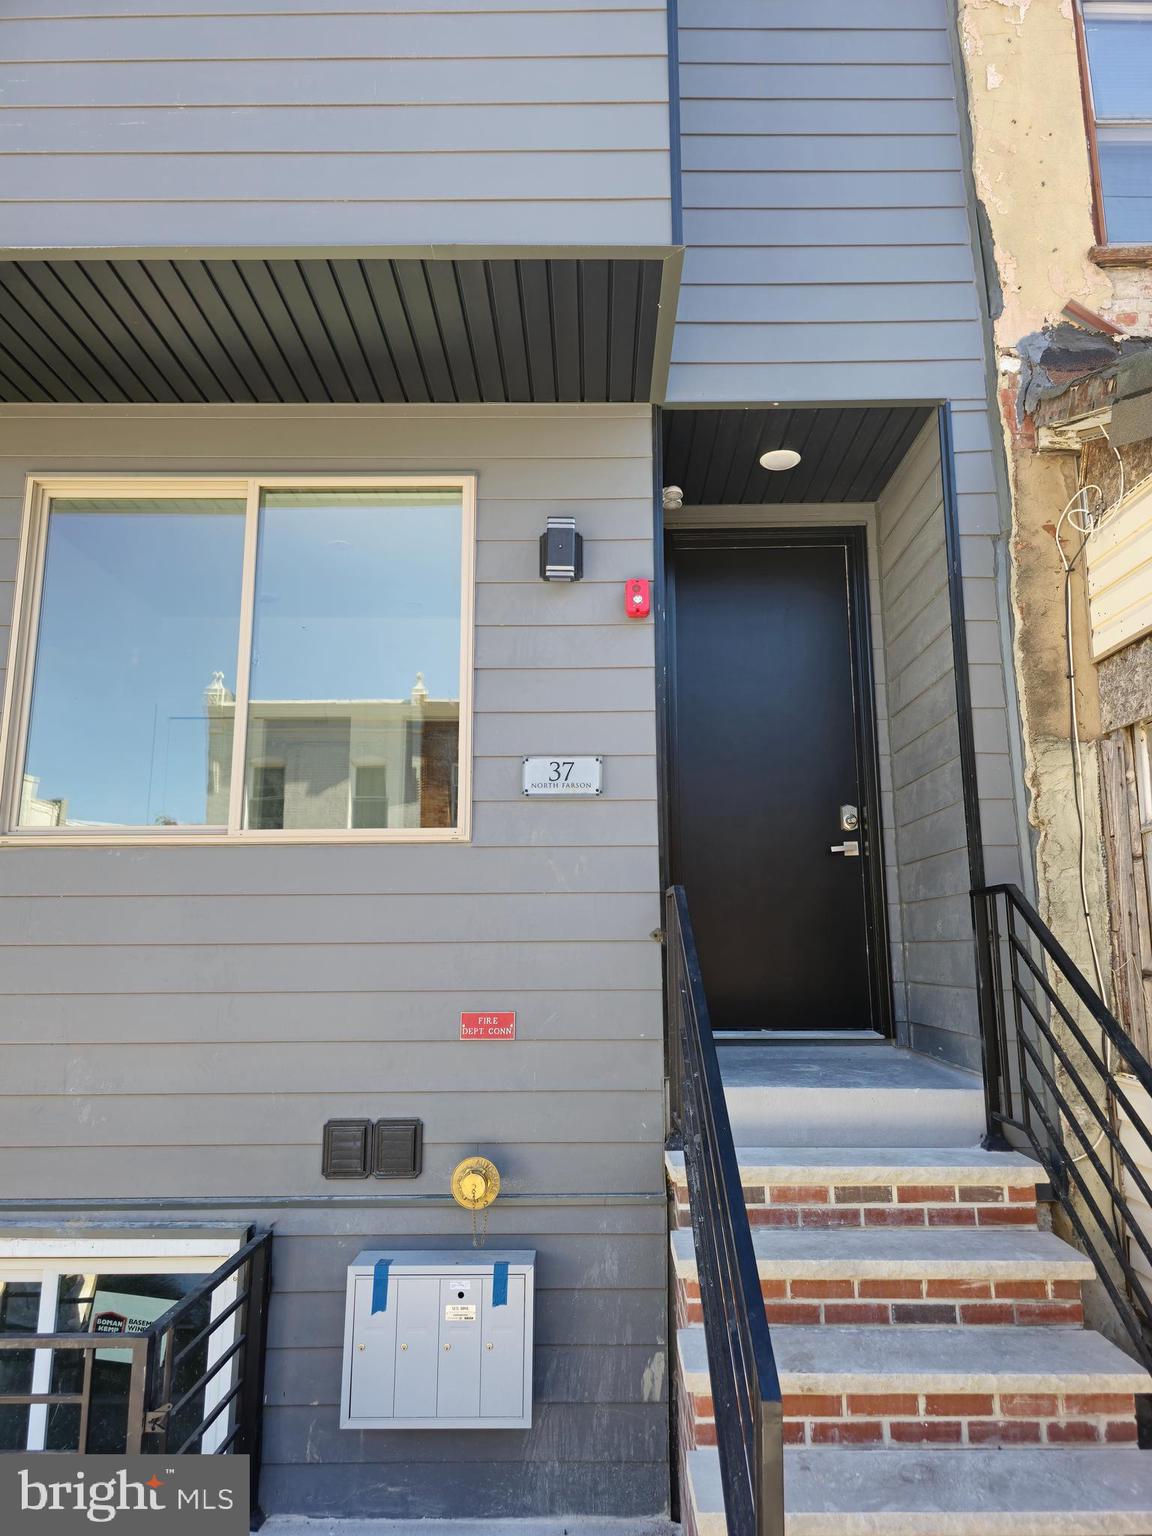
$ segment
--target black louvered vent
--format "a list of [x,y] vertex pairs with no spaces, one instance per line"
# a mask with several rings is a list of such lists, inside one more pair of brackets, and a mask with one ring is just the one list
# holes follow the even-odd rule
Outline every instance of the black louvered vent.
[[331,1179],[363,1179],[368,1177],[371,1134],[371,1122],[366,1119],[350,1120],[329,1120],[323,1128],[322,1176]]
[[420,1174],[422,1166],[422,1120],[389,1119],[375,1122],[373,1136],[373,1174],[377,1179],[413,1179]]

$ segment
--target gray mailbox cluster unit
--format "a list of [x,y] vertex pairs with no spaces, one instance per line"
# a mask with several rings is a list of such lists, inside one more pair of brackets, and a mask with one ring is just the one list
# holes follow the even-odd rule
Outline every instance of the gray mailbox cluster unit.
[[367,1251],[361,1252],[348,1271],[340,1427],[352,1429],[529,1428],[532,1420],[532,1355],[535,1252],[531,1251]]

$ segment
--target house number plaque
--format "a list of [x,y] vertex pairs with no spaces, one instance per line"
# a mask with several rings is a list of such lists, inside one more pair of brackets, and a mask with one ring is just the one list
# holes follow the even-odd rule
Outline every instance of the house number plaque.
[[602,794],[603,759],[598,756],[557,756],[551,757],[524,757],[523,762],[522,792],[525,796],[554,797],[593,797]]

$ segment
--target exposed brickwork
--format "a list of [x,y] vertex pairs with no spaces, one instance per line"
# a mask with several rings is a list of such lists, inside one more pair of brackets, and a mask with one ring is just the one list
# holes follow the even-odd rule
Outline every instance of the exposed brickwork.
[[[1126,1394],[1037,1394],[874,1392],[863,1391],[843,1395],[828,1393],[784,1394],[785,1443],[795,1445],[918,1446],[1107,1445],[1136,1443],[1135,1400]],[[690,1446],[715,1444],[715,1428],[711,1397],[681,1393],[681,1413],[691,1418]]]
[[[910,1184],[745,1185],[743,1193],[752,1225],[797,1227],[924,1226],[1036,1226],[1036,1195],[1034,1186],[1021,1187],[998,1184],[963,1185],[943,1183],[914,1185]],[[675,1220],[680,1227],[690,1226],[686,1185],[676,1184]]]
[[[760,1282],[769,1324],[792,1325],[1001,1326],[1022,1325],[1083,1326],[1083,1315],[1078,1283],[1063,1281],[974,1281],[958,1278],[924,1280],[846,1279],[765,1279]],[[702,1322],[698,1282],[677,1280],[677,1310],[680,1326]]]

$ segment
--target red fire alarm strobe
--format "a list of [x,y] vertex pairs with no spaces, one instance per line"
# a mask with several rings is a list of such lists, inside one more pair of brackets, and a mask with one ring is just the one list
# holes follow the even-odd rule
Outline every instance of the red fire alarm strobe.
[[648,616],[650,609],[650,584],[647,579],[636,578],[625,581],[625,606],[627,614],[634,618],[642,618]]
[[462,1012],[460,1018],[460,1040],[514,1040],[516,1036],[516,1016],[514,1012],[495,1012],[491,1013],[471,1012]]

